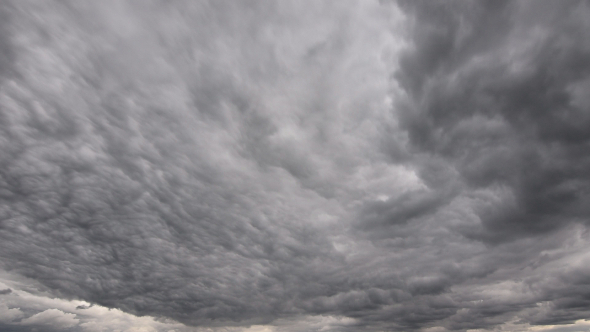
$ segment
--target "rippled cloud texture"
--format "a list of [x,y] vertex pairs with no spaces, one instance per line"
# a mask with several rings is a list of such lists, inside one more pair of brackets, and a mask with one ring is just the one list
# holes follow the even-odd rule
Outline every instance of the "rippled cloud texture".
[[588,330],[590,314],[590,5],[589,1],[345,1],[30,1],[2,1],[0,16],[0,329],[11,331],[285,331],[440,331],[477,329],[567,331]]

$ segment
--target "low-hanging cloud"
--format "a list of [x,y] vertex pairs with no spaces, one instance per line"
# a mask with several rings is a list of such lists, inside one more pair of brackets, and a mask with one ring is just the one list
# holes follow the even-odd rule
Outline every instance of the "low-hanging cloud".
[[[589,129],[589,5],[583,1],[320,1],[153,1],[137,3],[116,1],[6,2],[0,11],[0,52],[0,253],[3,269],[36,281],[42,289],[59,298],[86,302],[61,308],[3,309],[12,329],[44,325],[73,330],[93,330],[84,315],[100,315],[105,307],[180,322],[188,332],[191,326],[257,331],[477,329],[509,324],[524,326],[572,323],[590,315],[587,285],[590,254],[588,250]],[[128,328],[161,328],[155,324]]]
[[415,16],[416,22],[412,34],[416,46],[402,58],[398,78],[408,95],[407,104],[401,107],[401,121],[407,129],[413,147],[418,151],[441,158],[457,169],[460,181],[471,189],[486,189],[495,191],[498,201],[477,211],[483,228],[463,230],[466,235],[492,242],[548,232],[573,222],[584,222],[588,214],[587,205],[590,180],[586,171],[589,161],[587,157],[589,133],[588,101],[581,91],[587,90],[590,67],[588,60],[590,49],[586,43],[588,4],[580,1],[565,1],[558,4],[547,1],[533,2],[434,2],[403,2],[402,6]]

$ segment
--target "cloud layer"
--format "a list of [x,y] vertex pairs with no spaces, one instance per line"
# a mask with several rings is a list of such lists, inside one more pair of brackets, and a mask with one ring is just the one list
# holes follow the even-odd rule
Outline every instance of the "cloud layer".
[[[68,303],[58,308],[51,303],[24,310],[25,302],[13,300],[28,290],[1,286],[0,295],[14,299],[0,310],[1,323],[16,331],[47,326],[75,331],[106,330],[139,314],[176,322],[119,325],[119,330],[220,329],[259,331],[454,330],[504,328],[527,330],[530,326],[572,323],[590,316],[590,235],[587,231],[590,194],[590,101],[586,92],[590,87],[590,6],[585,1],[307,1],[153,1],[136,2],[106,1],[9,1],[0,8],[0,53],[0,267],[14,275],[30,278],[41,290]],[[95,321],[107,308],[118,309],[121,315]],[[93,312],[92,320],[80,312]]]

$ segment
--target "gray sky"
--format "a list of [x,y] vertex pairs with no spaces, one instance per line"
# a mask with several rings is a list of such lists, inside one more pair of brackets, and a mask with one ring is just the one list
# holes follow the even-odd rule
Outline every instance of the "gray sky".
[[0,2],[0,331],[242,332],[365,331],[589,331],[590,308],[590,1],[425,1],[262,1],[6,1]]

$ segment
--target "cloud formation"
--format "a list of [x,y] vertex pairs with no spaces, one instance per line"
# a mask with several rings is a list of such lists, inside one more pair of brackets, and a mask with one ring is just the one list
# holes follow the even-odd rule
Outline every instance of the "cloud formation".
[[585,1],[278,1],[152,1],[134,2],[115,1],[5,2],[0,12],[0,48],[0,267],[15,279],[28,277],[31,283],[1,285],[0,296],[11,299],[0,310],[2,329],[20,331],[36,328],[79,331],[323,331],[436,331],[498,328],[525,331],[536,325],[547,325],[546,329],[578,328],[590,314],[590,234],[588,230],[590,175],[590,99],[585,95],[590,86],[590,6]]
[[517,237],[549,232],[573,222],[584,222],[589,212],[586,206],[590,181],[586,170],[590,161],[587,156],[589,134],[588,100],[582,92],[588,90],[589,59],[590,45],[586,44],[588,4],[580,1],[548,2],[434,2],[402,2],[402,6],[415,15],[416,23],[411,33],[415,48],[402,57],[398,78],[408,95],[408,104],[402,107],[401,119],[416,150],[442,159],[458,171],[458,179],[471,189],[496,188],[498,202],[477,212],[483,224],[481,229],[464,229],[466,235],[487,241],[501,241]]

